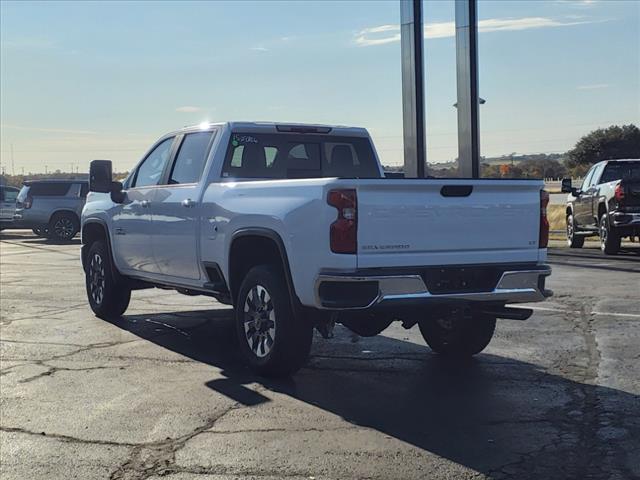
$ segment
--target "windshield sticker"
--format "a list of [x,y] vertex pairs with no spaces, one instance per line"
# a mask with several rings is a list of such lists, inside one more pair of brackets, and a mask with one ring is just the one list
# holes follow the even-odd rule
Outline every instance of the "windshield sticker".
[[232,140],[232,144],[234,147],[243,144],[252,143],[257,144],[259,143],[258,139],[250,135],[242,135],[234,134]]

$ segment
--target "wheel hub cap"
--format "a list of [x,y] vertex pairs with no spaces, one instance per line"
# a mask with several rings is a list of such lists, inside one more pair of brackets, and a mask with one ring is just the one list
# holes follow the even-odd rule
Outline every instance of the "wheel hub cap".
[[244,328],[246,340],[250,348],[255,355],[261,358],[267,356],[271,351],[274,345],[276,330],[276,321],[273,303],[269,293],[262,285],[255,285],[247,294],[244,304]]
[[103,301],[105,285],[105,271],[102,257],[97,253],[92,256],[89,268],[89,288],[91,297],[96,304],[100,305]]
[[54,226],[54,230],[57,236],[63,238],[69,238],[73,232],[74,228],[73,229],[73,224],[70,220],[66,218],[62,218],[57,221]]

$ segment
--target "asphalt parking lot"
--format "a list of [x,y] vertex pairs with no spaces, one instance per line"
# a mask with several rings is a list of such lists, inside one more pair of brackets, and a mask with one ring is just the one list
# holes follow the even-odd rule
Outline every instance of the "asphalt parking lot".
[[292,380],[272,382],[252,376],[240,363],[229,309],[206,297],[191,297],[156,289],[135,292],[129,310],[121,320],[111,323],[95,318],[86,304],[82,271],[79,262],[79,244],[52,245],[25,232],[8,231],[0,238],[0,376],[0,478],[5,479],[185,479],[289,478],[293,479],[556,478],[630,479],[640,477],[640,248],[629,249],[615,257],[605,257],[595,248],[549,250],[554,272],[548,285],[556,294],[549,302],[537,305],[534,316],[526,322],[502,320],[490,348],[466,365],[450,366],[426,347],[417,329],[407,330],[396,324],[379,337],[359,338],[338,327],[333,341],[316,336],[310,362]]

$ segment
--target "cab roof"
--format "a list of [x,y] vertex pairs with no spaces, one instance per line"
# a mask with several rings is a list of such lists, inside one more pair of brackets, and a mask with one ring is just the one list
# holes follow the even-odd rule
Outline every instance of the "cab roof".
[[287,133],[316,134],[361,137],[368,137],[369,135],[366,129],[361,127],[353,127],[338,125],[272,122],[260,122],[232,121],[231,122],[213,123],[204,122],[202,124],[185,127],[173,133],[183,133],[209,129],[215,127],[226,127],[235,132],[258,133]]

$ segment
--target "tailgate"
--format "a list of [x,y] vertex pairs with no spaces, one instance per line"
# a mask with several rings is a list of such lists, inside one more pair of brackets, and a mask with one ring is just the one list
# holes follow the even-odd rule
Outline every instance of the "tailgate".
[[357,188],[358,214],[358,268],[491,263],[538,262],[540,191],[544,186],[543,181],[527,180],[452,180],[427,179],[423,180],[361,180]]
[[623,204],[626,207],[640,207],[640,179],[634,179],[624,179],[621,181],[622,187],[624,190],[625,196]]

